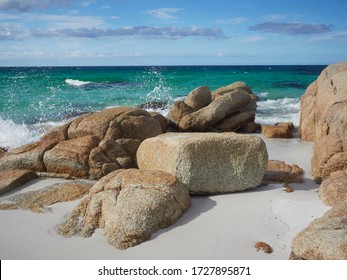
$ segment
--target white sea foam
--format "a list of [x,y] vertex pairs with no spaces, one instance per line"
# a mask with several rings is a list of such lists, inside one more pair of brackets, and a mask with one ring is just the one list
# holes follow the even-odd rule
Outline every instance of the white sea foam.
[[23,124],[18,124],[10,120],[4,120],[0,117],[0,147],[8,149],[12,149],[39,140],[42,135],[50,129],[64,124],[67,121],[55,122],[51,122],[39,123],[31,125]]
[[261,99],[267,98],[269,94],[268,92],[263,92],[259,93],[255,93],[257,94],[255,95]]
[[7,149],[11,149],[31,142],[36,141],[40,137],[40,133],[36,131],[31,130],[27,125],[23,124],[17,124],[10,120],[4,120],[0,118],[0,132],[1,130],[0,139],[0,147],[3,147]]
[[71,79],[67,79],[64,81],[68,84],[72,86],[79,87],[87,85],[91,83],[92,82],[87,81],[83,81]]
[[288,98],[286,97],[281,99],[273,100],[270,99],[262,101],[258,101],[257,104],[256,122],[263,124],[274,124],[278,122],[292,122],[296,126],[298,126],[300,122],[300,98]]

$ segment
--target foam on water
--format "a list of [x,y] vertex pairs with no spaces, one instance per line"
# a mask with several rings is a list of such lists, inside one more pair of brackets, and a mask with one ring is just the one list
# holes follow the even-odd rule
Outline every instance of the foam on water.
[[0,116],[0,146],[7,149],[11,149],[30,143],[37,141],[49,130],[55,127],[65,124],[68,120],[63,121],[59,122],[55,122],[51,121],[42,123],[37,123],[32,125],[24,124],[18,124],[10,120],[3,120]]
[[296,126],[298,126],[300,122],[300,98],[291,98],[285,97],[285,98],[274,100],[270,99],[257,101],[257,105],[256,122],[263,124],[274,124],[278,122],[292,122]]
[[0,139],[0,147],[3,147],[7,149],[11,149],[31,142],[38,140],[41,134],[40,132],[30,129],[27,125],[23,124],[17,124],[10,120],[4,120],[0,118],[0,132],[1,130]]
[[83,81],[71,79],[66,79],[65,82],[70,85],[73,86],[77,87],[81,87],[87,85],[92,83],[88,81]]

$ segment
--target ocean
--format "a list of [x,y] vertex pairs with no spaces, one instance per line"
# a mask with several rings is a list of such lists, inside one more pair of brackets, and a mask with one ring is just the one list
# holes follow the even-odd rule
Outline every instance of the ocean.
[[312,66],[164,66],[112,67],[4,67],[0,68],[0,146],[9,149],[38,140],[48,129],[65,123],[77,116],[89,112],[95,112],[106,108],[118,106],[134,106],[151,102],[168,105],[153,109],[165,115],[172,103],[185,97],[196,87],[204,85],[209,86],[211,90],[238,81],[243,81],[249,85],[253,91],[259,98],[256,117],[256,121],[263,124],[273,124],[280,121],[289,121],[299,126],[300,97],[310,83],[314,81],[326,65]]

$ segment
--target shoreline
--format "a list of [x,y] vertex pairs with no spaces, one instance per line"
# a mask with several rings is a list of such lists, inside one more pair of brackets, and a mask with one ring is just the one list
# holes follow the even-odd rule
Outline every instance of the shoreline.
[[[56,228],[70,212],[79,201],[61,203],[50,206],[52,212],[34,213],[24,210],[0,211],[0,223],[4,229],[0,234],[0,259],[139,259],[210,259],[287,260],[291,250],[290,246],[293,237],[315,219],[323,215],[329,208],[319,199],[317,191],[318,186],[312,179],[310,172],[310,162],[312,155],[313,143],[303,141],[297,138],[287,139],[268,139],[260,134],[251,134],[259,136],[265,141],[269,155],[269,159],[275,159],[297,164],[304,170],[304,182],[300,184],[290,184],[294,191],[290,193],[284,192],[282,184],[271,184],[248,191],[228,194],[209,196],[193,196],[191,207],[176,223],[169,227],[158,231],[148,241],[123,251],[116,249],[107,242],[103,235],[103,230],[98,229],[90,238],[75,237],[65,238],[55,232]],[[64,179],[53,179],[41,178],[28,183],[14,193],[20,193],[42,188]],[[273,249],[273,253],[269,254],[256,250],[255,245],[259,241],[267,242]],[[10,197],[13,193],[1,197],[0,201]]]

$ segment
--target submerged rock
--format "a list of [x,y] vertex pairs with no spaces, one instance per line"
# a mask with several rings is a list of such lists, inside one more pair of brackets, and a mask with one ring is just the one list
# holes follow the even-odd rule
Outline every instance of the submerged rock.
[[162,228],[168,227],[177,221],[190,206],[190,197],[187,188],[172,175],[159,171],[149,171],[134,169],[118,170],[107,175],[94,185],[89,194],[72,212],[67,219],[58,229],[58,233],[67,236],[79,235],[85,237],[91,236],[97,228],[103,228],[106,239],[112,245],[119,249],[125,249],[136,245],[149,239],[153,233]]

